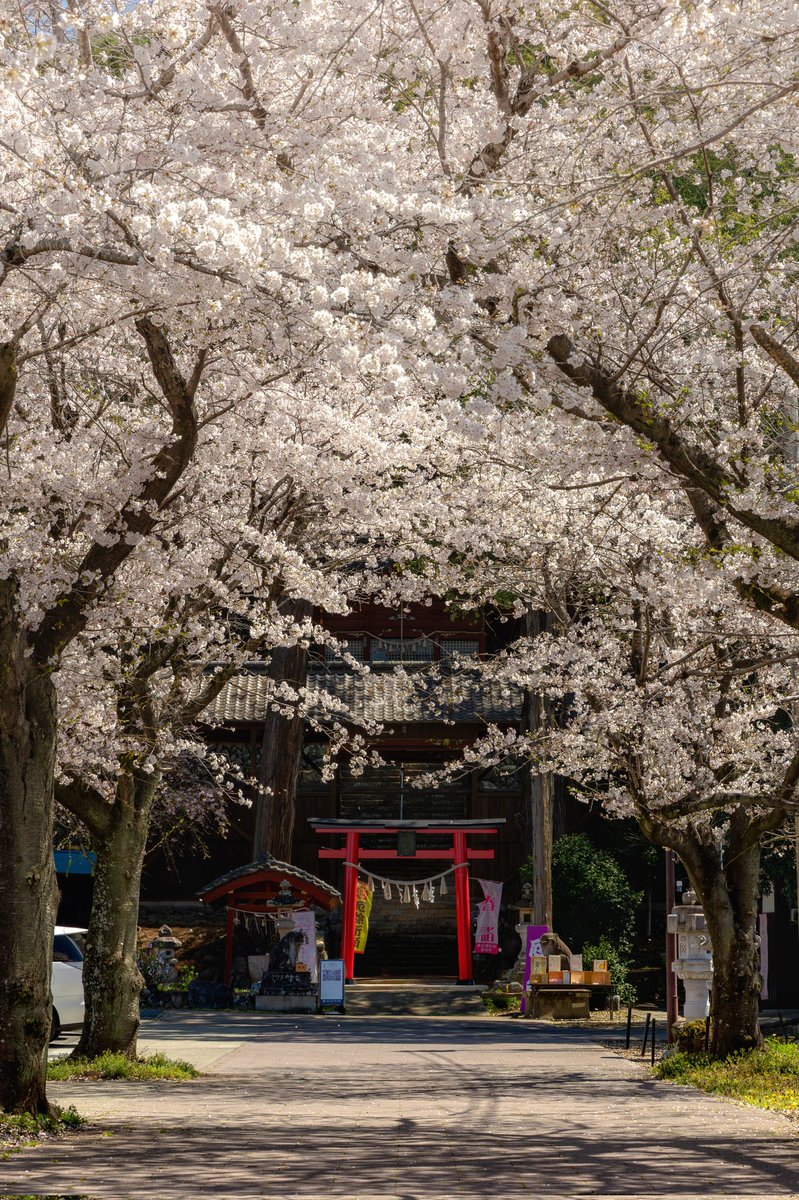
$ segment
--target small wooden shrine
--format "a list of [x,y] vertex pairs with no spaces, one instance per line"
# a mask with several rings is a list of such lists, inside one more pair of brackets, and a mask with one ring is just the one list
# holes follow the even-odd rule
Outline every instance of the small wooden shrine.
[[312,912],[316,907],[328,912],[341,904],[341,894],[331,885],[300,869],[266,855],[258,860],[240,867],[214,880],[198,893],[198,899],[209,905],[225,904],[227,913],[225,967],[225,984],[232,985],[235,927],[237,919],[265,914],[275,916],[292,913],[304,907]]

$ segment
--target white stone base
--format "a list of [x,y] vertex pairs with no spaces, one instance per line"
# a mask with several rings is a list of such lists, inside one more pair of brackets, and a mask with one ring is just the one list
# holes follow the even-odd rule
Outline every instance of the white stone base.
[[686,1022],[697,1020],[705,1020],[710,1011],[710,1000],[705,985],[700,985],[700,990],[694,992],[694,990],[689,991],[689,981],[685,981],[686,992],[683,1015]]

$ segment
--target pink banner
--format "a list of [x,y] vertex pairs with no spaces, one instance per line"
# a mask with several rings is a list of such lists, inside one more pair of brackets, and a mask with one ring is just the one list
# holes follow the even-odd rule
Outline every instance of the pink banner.
[[503,883],[479,879],[479,882],[483,890],[485,898],[478,906],[478,913],[474,949],[476,953],[498,954],[499,950],[498,933],[498,921]]

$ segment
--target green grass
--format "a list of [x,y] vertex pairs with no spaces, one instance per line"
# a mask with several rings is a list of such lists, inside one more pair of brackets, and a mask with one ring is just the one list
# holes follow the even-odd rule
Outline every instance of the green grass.
[[799,1113],[799,1044],[778,1038],[767,1039],[764,1050],[743,1051],[724,1060],[718,1060],[701,1053],[677,1053],[663,1060],[654,1067],[656,1077],[676,1083],[695,1086],[707,1092],[732,1098],[767,1109]]
[[58,1116],[0,1113],[0,1158],[7,1159],[14,1150],[37,1144],[44,1139],[50,1138],[82,1126],[86,1122],[75,1109],[71,1106],[60,1111]]
[[53,1061],[48,1065],[48,1080],[93,1079],[157,1080],[162,1079],[187,1080],[197,1078],[201,1073],[188,1062],[170,1059],[162,1053],[131,1059],[120,1053],[107,1052],[93,1059],[82,1059],[64,1058]]

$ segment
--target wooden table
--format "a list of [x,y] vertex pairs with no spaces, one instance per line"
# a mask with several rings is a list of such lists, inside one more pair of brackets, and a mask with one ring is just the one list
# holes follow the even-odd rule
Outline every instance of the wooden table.
[[[543,982],[539,983],[531,982],[528,987],[529,1002],[526,1007],[525,1016],[531,1018],[539,1016],[552,1016],[563,1019],[574,1018],[589,1018],[591,992],[598,991],[610,992],[611,984],[568,984]],[[547,1012],[541,1011],[543,1006],[538,998],[551,1000],[548,1008],[552,1010]]]

